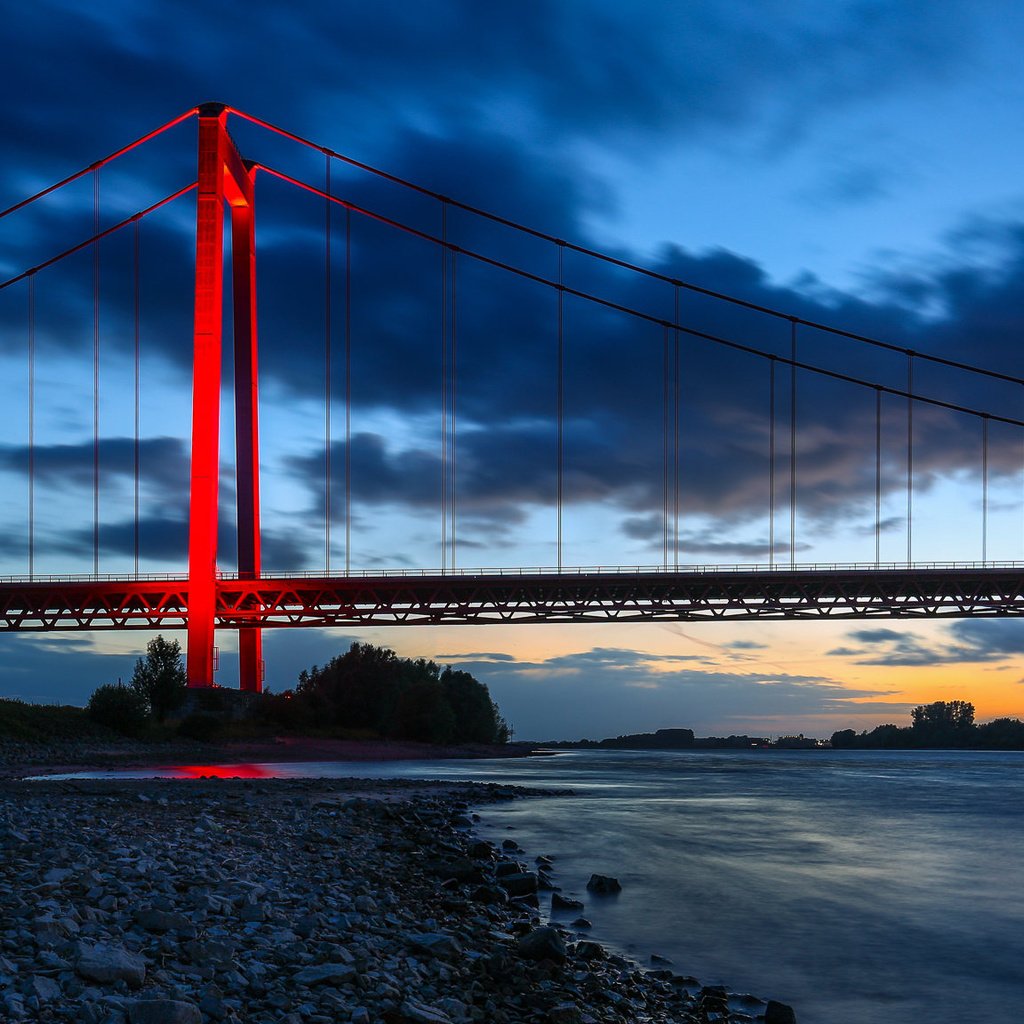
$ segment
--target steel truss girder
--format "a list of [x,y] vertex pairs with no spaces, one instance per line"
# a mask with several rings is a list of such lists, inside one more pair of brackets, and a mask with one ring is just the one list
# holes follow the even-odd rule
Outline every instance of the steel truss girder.
[[[686,572],[507,575],[422,575],[369,577],[271,578],[217,581],[216,626],[222,628],[537,623],[961,617],[1024,615],[1024,569],[860,570],[799,570]],[[180,580],[110,582],[0,583],[0,630],[170,629],[187,627],[189,616],[189,583]]]

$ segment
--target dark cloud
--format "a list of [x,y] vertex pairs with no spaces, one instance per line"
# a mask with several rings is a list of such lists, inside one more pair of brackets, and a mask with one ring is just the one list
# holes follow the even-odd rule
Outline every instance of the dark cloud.
[[847,635],[856,646],[844,645],[828,651],[827,655],[854,659],[860,665],[904,666],[909,667],[959,663],[976,663],[1014,658],[1024,653],[1024,641],[1019,622],[1013,618],[999,619],[969,619],[943,624],[939,639],[929,642],[901,631],[886,628],[852,631]]

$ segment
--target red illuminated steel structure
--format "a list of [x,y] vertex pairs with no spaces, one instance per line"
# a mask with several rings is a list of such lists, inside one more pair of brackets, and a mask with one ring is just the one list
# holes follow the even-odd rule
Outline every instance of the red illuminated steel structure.
[[[258,399],[254,208],[254,171],[244,162],[226,128],[227,108],[221,104],[205,104],[199,108],[194,344],[187,643],[187,674],[189,687],[214,686],[214,649],[217,606],[217,549],[224,257],[224,209],[230,208],[231,233],[237,497],[238,571],[242,579],[257,579],[260,574]],[[261,691],[263,672],[261,633],[258,627],[239,630],[239,677],[242,690]]]

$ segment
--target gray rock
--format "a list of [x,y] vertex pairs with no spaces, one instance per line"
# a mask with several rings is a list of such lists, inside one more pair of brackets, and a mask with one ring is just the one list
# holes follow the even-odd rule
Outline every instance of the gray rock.
[[452,1024],[451,1018],[441,1010],[423,1003],[410,997],[401,1004],[400,1011],[405,1021],[411,1024]]
[[129,1024],[202,1024],[202,1015],[199,1008],[193,1003],[169,999],[152,999],[131,1002],[127,1008]]
[[336,985],[353,979],[357,972],[351,965],[343,963],[327,963],[304,968],[297,972],[292,979],[295,984],[306,986],[310,986],[327,983]]
[[604,895],[617,893],[621,891],[622,887],[619,881],[615,877],[596,874],[592,874],[586,886],[587,890],[595,893]]
[[409,942],[415,949],[436,957],[445,957],[458,955],[462,954],[462,947],[454,937],[445,933],[415,933],[409,935]]
[[498,877],[495,881],[512,896],[524,896],[536,893],[538,886],[538,878],[535,872],[519,872]]
[[36,975],[32,980],[31,986],[32,992],[40,1001],[45,1002],[60,998],[62,994],[60,986],[51,978],[41,975]]
[[586,961],[604,959],[606,955],[606,951],[599,943],[589,940],[582,940],[576,943],[575,950],[576,958]]
[[534,929],[520,938],[516,945],[518,954],[525,959],[534,960],[541,960],[548,959],[558,962],[564,961],[566,957],[566,948],[561,936],[557,930],[547,925]]
[[517,861],[512,860],[498,862],[494,867],[494,874],[496,878],[500,878],[504,876],[521,873],[526,870],[526,865]]
[[83,977],[102,983],[110,983],[123,980],[131,989],[141,987],[146,977],[146,966],[143,958],[122,948],[100,944],[83,950],[75,966],[78,973]]
[[184,947],[186,953],[193,963],[200,964],[212,963],[218,965],[229,964],[232,960],[235,950],[235,943],[228,940],[216,940],[208,939],[201,941],[195,940],[187,942]]
[[765,1024],[796,1024],[796,1019],[795,1012],[791,1006],[774,1000],[769,1000],[766,1007],[764,1016]]
[[582,1020],[582,1015],[580,1010],[573,1002],[564,1002],[553,1007],[548,1011],[547,1020],[548,1024],[579,1024]]
[[555,891],[552,895],[551,905],[553,909],[576,910],[581,910],[584,906],[583,902],[577,899],[568,897],[564,897]]
[[152,907],[138,909],[134,915],[135,922],[142,928],[146,930],[160,933],[173,930],[189,929],[193,927],[192,922],[181,913],[170,912]]

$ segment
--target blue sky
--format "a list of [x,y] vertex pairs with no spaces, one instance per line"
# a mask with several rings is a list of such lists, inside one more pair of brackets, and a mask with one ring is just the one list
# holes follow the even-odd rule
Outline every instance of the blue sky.
[[[0,208],[12,204],[203,100],[220,99],[341,152],[493,212],[718,291],[926,351],[1021,375],[1024,199],[1018,176],[1024,77],[1015,48],[1024,15],[1015,3],[585,3],[259,4],[43,3],[8,17]],[[1022,713],[1020,653],[1013,624],[972,622],[866,629],[854,624],[707,625],[380,631],[361,636],[412,654],[466,662],[490,687],[522,736],[593,735],[683,724],[708,732],[813,730],[904,720],[914,702],[945,697],[974,699],[983,715]],[[352,567],[439,564],[438,261],[419,245],[358,221],[353,227]],[[550,296],[460,262],[459,503],[460,565],[552,564],[554,519]],[[663,558],[661,337],[567,302],[565,564],[652,563]],[[265,554],[271,568],[320,568],[324,562],[324,205],[267,182],[259,198]],[[681,536],[684,562],[767,561],[767,400],[762,369],[692,344],[683,351]],[[89,252],[37,277],[37,571],[88,571],[92,561],[92,260]],[[188,409],[190,200],[179,200],[142,227],[142,568],[183,568]],[[979,422],[922,410],[915,423],[915,557],[977,559],[986,524],[989,558],[1024,558],[1023,439],[1008,428],[991,427],[988,524],[982,523]],[[873,398],[835,385],[802,384],[796,559],[871,561],[875,544]],[[132,566],[131,237],[102,246],[101,570],[117,572]],[[82,701],[95,684],[129,673],[144,634],[1,638],[0,693]],[[0,441],[1,571],[25,572],[25,291],[0,291],[0,362],[8,424]],[[110,224],[194,175],[194,128],[184,126],[100,177],[100,222]],[[0,223],[0,271],[5,279],[91,232],[93,183],[86,179],[35,213]],[[903,409],[885,405],[881,558],[906,557]],[[352,638],[313,631],[277,633],[267,639],[268,681],[278,690]],[[437,208],[338,167],[331,185],[356,201],[436,229]],[[787,337],[712,303],[686,300],[684,321],[783,353]],[[587,263],[565,264],[577,284],[666,316],[672,296]],[[800,341],[808,358],[901,387],[902,362],[814,338]],[[919,387],[970,406],[1016,414],[1016,390],[920,372]],[[239,123],[235,130],[243,152],[321,185],[324,164]],[[551,275],[551,252],[452,217],[452,235]],[[343,379],[332,369],[332,564],[345,563],[337,496],[344,491]],[[789,559],[788,463],[779,462],[775,557]],[[334,351],[340,344],[342,222],[333,217]],[[776,395],[780,417],[791,396],[781,379]],[[230,499],[231,449],[226,443],[224,489]],[[230,638],[224,638],[224,681],[230,677]],[[788,420],[780,419],[779,445],[788,449]]]

